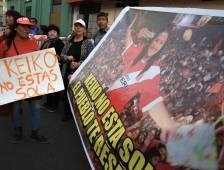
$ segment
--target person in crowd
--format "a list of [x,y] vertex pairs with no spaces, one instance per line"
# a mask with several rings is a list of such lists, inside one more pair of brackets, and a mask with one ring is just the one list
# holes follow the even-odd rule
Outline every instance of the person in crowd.
[[[180,124],[180,123],[173,121],[163,102],[163,98],[160,93],[160,66],[161,62],[166,56],[161,52],[168,40],[169,35],[169,31],[162,31],[146,46],[143,49],[135,58],[130,58],[131,56],[124,53],[123,57],[125,57],[125,66],[124,71],[125,75],[129,77],[132,81],[132,85],[131,83],[128,90],[128,95],[121,99],[121,100],[125,101],[136,93],[136,91],[139,91],[141,95],[141,100],[139,104],[139,107],[143,113],[148,113],[163,131],[172,131],[176,129]],[[117,86],[115,90],[113,86],[111,88],[113,92],[108,94],[112,100],[116,94],[117,93],[121,93],[125,88]],[[118,104],[117,105],[118,110],[122,110],[123,106],[122,107],[118,100],[114,105]],[[171,53],[168,50],[167,53]]]
[[155,148],[153,148],[148,152],[146,153],[147,157],[149,160],[149,161],[155,170],[158,163],[160,160],[160,153],[157,148],[153,147]]
[[[58,27],[54,25],[49,25],[48,27],[47,36],[48,34],[48,38],[42,45],[40,50],[50,48],[55,48],[56,53],[60,66],[61,69],[62,67],[62,63],[60,57],[60,55],[64,46],[64,44],[60,38],[59,40],[60,31],[59,27]],[[60,98],[60,93],[58,92],[54,93],[52,93],[47,95],[46,102],[44,105],[50,113],[51,112],[55,112],[59,104]]]
[[2,33],[0,36],[0,43],[4,40],[6,39],[10,32],[13,28],[15,24],[16,20],[17,19],[22,15],[18,12],[14,10],[9,10],[5,13],[6,17],[5,20],[7,27]]
[[165,144],[159,143],[156,147],[160,154],[160,161],[157,163],[156,168],[158,170],[165,170],[163,169],[170,170],[174,170],[178,169],[174,167],[169,163],[167,161],[167,150]]
[[35,35],[39,35],[40,34],[40,30],[38,26],[37,27],[38,20],[35,18],[30,18],[30,22],[33,24],[30,34]]
[[126,105],[125,103],[124,110],[120,115],[121,119],[123,122],[125,127],[127,128],[131,126],[137,122],[140,121],[143,116],[143,114],[139,108],[139,106],[138,106],[141,94],[138,91],[131,99]]
[[40,25],[40,30],[39,34],[42,35],[47,35],[48,33],[48,26],[44,25]]
[[[1,58],[17,56],[18,55],[32,52],[37,51],[39,50],[37,45],[33,40],[29,38],[29,34],[31,29],[32,24],[27,17],[21,17],[16,20],[15,28],[11,30],[10,34],[8,35],[6,40],[3,41],[0,45],[0,56]],[[31,111],[31,119],[32,129],[31,136],[32,140],[33,140],[40,143],[48,143],[48,140],[44,137],[39,135],[40,121],[40,102],[39,97],[35,98],[34,98],[26,100]],[[18,143],[22,140],[23,136],[22,126],[21,119],[21,111],[23,100],[21,100],[13,103],[13,113],[12,120],[15,134],[14,135],[12,141],[12,143]]]
[[[65,92],[67,92],[68,84],[69,84],[69,80],[71,76],[77,69],[81,64],[87,57],[92,50],[93,49],[93,45],[90,40],[85,37],[84,34],[86,29],[86,25],[84,21],[81,19],[79,19],[74,22],[74,29],[72,34],[70,38],[63,48],[61,55],[62,60],[66,63],[64,69],[65,67],[64,82],[65,88]],[[63,120],[65,121],[70,119],[72,115],[66,93],[65,95],[64,104],[65,110],[65,114]]]
[[45,25],[40,25],[40,30],[39,35],[30,35],[30,37],[34,39],[37,43],[39,48],[40,48],[45,40],[47,40],[48,36],[47,38],[47,32],[48,34],[47,29],[49,28]]
[[37,25],[38,21],[36,18],[30,18],[30,22],[34,25],[31,27],[31,31],[29,35],[30,37],[30,38],[34,39],[38,45],[39,49],[43,43],[47,38],[47,36],[40,33],[41,30],[40,29]]
[[[152,23],[151,26],[147,27],[141,25],[134,30],[133,26],[136,22],[139,17],[136,15],[133,20],[130,24],[128,28],[127,33],[125,40],[125,48],[122,57],[124,62],[123,75],[116,81],[112,85],[107,92],[109,98],[113,103],[116,109],[119,113],[123,112],[125,104],[138,92],[141,94],[141,98],[139,104],[138,102],[138,107],[144,115],[150,115],[157,124],[163,131],[172,130],[179,126],[179,123],[174,122],[171,118],[163,102],[163,98],[160,94],[160,62],[166,55],[162,52],[166,45],[170,35],[170,30],[173,29],[168,27],[170,20],[172,21],[173,17],[167,19],[168,22],[161,25],[162,28],[156,26],[161,26]],[[118,101],[117,96],[121,96]],[[143,115],[141,119],[145,119]],[[119,95],[124,94],[126,95]]]
[[108,25],[108,14],[103,12],[102,12],[98,14],[97,17],[97,22],[96,20],[97,25],[99,28],[99,29],[95,34],[93,38],[95,47],[107,32],[109,28]]
[[94,46],[94,41],[92,37],[92,32],[88,31],[87,32],[87,36],[86,34],[87,39],[89,39],[92,43]]
[[[16,18],[17,20],[21,15],[20,13],[14,10],[8,10],[5,15],[6,15],[5,21],[7,26],[6,30],[2,32],[2,34],[0,36],[0,43],[5,40],[11,31],[11,29],[12,31],[16,22]],[[11,104],[5,104],[7,105],[0,106],[0,112],[1,114],[10,116],[12,113]]]

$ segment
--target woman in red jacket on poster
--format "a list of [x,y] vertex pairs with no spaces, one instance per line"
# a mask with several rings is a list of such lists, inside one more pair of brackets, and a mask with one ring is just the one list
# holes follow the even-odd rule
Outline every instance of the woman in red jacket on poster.
[[7,38],[7,37],[13,28],[13,27],[16,23],[16,21],[20,16],[21,18],[21,14],[18,12],[14,10],[9,10],[5,13],[6,17],[5,20],[7,27],[5,30],[6,31],[0,32],[0,43]]

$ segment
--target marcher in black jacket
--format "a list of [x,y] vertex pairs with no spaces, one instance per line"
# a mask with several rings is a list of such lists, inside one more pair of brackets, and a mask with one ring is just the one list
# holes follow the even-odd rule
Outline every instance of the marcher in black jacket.
[[[59,40],[60,31],[59,27],[58,27],[54,25],[50,25],[49,27],[48,25],[48,32],[47,30],[48,39],[42,44],[41,49],[54,48],[55,48],[56,54],[57,55],[60,66],[61,69],[62,67],[62,61],[60,57],[61,52],[64,46],[64,44],[60,38]],[[58,104],[59,106],[60,96],[60,92],[56,92],[56,93],[47,94],[47,99],[45,104],[44,105],[50,113],[56,111]]]
[[[93,45],[91,41],[84,36],[84,34],[86,30],[86,26],[85,22],[81,19],[79,19],[74,22],[74,28],[73,33],[71,37],[67,43],[65,45],[61,54],[62,59],[65,63],[65,71],[64,80],[65,88],[65,92],[67,92],[67,88],[69,83],[69,80],[71,76],[88,56],[92,50],[93,49]],[[71,118],[72,114],[71,113],[69,102],[67,98],[67,93],[65,93],[65,97],[64,101],[65,113],[63,120],[64,121],[65,121]]]

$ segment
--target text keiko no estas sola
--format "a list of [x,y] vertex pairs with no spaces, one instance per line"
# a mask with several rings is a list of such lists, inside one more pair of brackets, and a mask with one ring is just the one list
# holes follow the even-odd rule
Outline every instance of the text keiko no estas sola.
[[[1,82],[2,77],[1,79],[0,77],[0,94],[2,94],[6,92],[15,91],[16,94],[20,95],[20,98],[25,98],[29,97],[42,95],[38,87],[42,82],[45,82],[47,85],[45,89],[47,91],[44,94],[52,92],[56,91],[55,90],[51,83],[57,81],[58,77],[57,73],[55,69],[55,65],[57,64],[57,59],[54,52],[50,51],[46,51],[45,53],[36,53],[36,55],[19,57],[14,57],[8,58],[3,60],[3,68],[0,68],[2,76],[8,75],[7,76],[9,80],[10,81]],[[10,78],[16,80],[11,81]],[[15,84],[19,84],[16,87]]]
[[152,166],[146,159],[141,151],[135,149],[133,141],[129,137],[125,136],[125,128],[118,114],[115,110],[103,89],[94,75],[90,74],[83,83],[79,81],[74,84],[71,84],[71,92],[70,96],[74,105],[78,107],[79,111],[79,115],[82,125],[85,129],[83,132],[85,131],[86,135],[93,150],[98,158],[101,165],[105,169],[109,169],[122,170],[124,166],[131,170],[137,169],[148,170],[153,170]]

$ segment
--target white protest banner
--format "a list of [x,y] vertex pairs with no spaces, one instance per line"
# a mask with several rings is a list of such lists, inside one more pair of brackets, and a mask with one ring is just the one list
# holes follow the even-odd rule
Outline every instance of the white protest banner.
[[56,54],[55,49],[51,48],[52,49],[48,49],[29,53],[12,57],[6,58],[0,60],[0,105],[2,105],[19,100],[56,92],[64,89],[64,86]]

